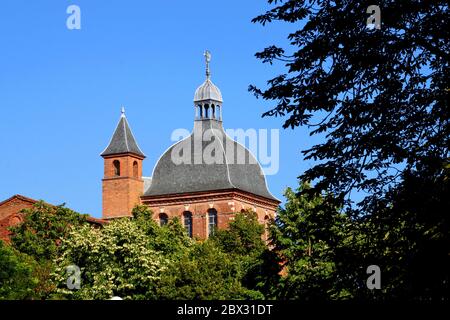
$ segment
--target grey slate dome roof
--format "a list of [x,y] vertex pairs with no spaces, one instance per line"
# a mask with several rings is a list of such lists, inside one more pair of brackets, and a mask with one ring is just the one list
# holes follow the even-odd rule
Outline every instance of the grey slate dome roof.
[[213,100],[219,102],[223,102],[222,97],[222,95],[218,87],[214,85],[210,79],[208,77],[203,84],[196,89],[194,96],[194,102],[198,102],[208,100]]
[[[144,196],[166,195],[192,192],[209,191],[229,189],[238,189],[273,200],[277,200],[268,190],[263,172],[258,162],[245,147],[236,142],[226,135],[220,122],[213,119],[194,121],[194,129],[191,135],[171,146],[160,158],[155,167],[150,187],[145,191]],[[204,153],[213,154],[214,159],[223,159],[209,164],[201,157]],[[216,140],[217,154],[211,152],[211,144]],[[209,140],[202,138],[205,132],[215,139]],[[242,154],[245,158],[237,158]],[[184,160],[181,164],[180,159]]]
[[119,154],[131,153],[137,155],[141,157],[145,157],[144,153],[140,149],[133,135],[127,120],[125,116],[124,109],[122,109],[122,113],[121,117],[110,142],[106,148],[101,154],[101,156],[106,156],[110,155]]

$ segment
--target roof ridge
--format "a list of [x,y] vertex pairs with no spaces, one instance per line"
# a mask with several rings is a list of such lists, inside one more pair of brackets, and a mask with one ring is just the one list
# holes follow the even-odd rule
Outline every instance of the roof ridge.
[[16,198],[20,199],[27,202],[36,203],[39,201],[22,195],[20,194],[14,194],[14,195],[4,200],[0,201],[0,205],[2,205]]
[[[123,123],[123,127],[125,140],[126,148],[129,153],[128,137],[128,134],[126,126],[127,122],[127,120],[125,116],[122,118],[124,119]],[[131,129],[130,130],[131,132]]]
[[[209,124],[214,136],[219,140],[220,145],[222,148],[224,155],[226,168],[227,170],[227,177],[230,184],[233,188],[236,188],[232,182],[231,180],[229,166],[227,160],[227,155],[225,149],[221,140],[219,139],[218,138],[214,132],[214,130],[212,127],[212,122],[209,123]],[[227,134],[224,131],[225,135]]]

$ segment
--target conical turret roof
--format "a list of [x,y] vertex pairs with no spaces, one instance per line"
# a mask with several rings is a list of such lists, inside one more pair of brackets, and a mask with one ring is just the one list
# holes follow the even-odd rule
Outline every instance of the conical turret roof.
[[117,154],[122,154],[129,153],[134,154],[141,157],[145,157],[144,153],[140,149],[133,135],[125,115],[123,108],[121,117],[110,142],[106,149],[101,153],[102,157]]

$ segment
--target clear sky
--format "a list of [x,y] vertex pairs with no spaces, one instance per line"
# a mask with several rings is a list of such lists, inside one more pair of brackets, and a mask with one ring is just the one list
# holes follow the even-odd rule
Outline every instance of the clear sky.
[[[286,35],[294,27],[279,23],[264,27],[249,20],[269,8],[265,0],[180,1],[144,0],[34,0],[2,0],[0,6],[0,201],[14,194],[20,194],[54,204],[64,203],[72,209],[98,217],[101,215],[101,181],[103,174],[103,160],[99,155],[107,145],[119,118],[121,105],[125,105],[127,117],[137,141],[147,157],[144,163],[144,176],[151,176],[155,163],[159,157],[172,143],[170,139],[173,130],[180,128],[192,129],[194,113],[192,101],[195,90],[205,79],[203,51],[208,48],[212,53],[211,69],[213,82],[221,89],[224,100],[223,117],[225,128],[280,129],[280,166],[278,174],[267,177],[269,188],[276,197],[283,200],[283,190],[288,186],[297,186],[296,177],[311,166],[312,162],[303,161],[300,151],[311,145],[312,141],[304,129],[283,130],[281,118],[261,118],[261,114],[270,107],[269,103],[257,99],[247,91],[249,84],[264,86],[267,80],[282,71],[282,65],[265,65],[254,57],[255,53],[272,44],[286,44]],[[74,4],[81,8],[81,30],[68,30],[66,26],[67,7]]]

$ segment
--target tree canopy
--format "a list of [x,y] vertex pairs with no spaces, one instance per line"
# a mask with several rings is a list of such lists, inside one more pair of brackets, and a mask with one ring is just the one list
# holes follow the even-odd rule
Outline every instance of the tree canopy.
[[36,262],[31,258],[25,254],[19,252],[13,248],[6,245],[0,239],[0,300],[27,299],[36,298],[35,291],[38,284],[38,280],[34,273],[34,270],[36,266]]
[[86,223],[86,219],[87,215],[82,215],[62,205],[58,206],[53,206],[41,201],[36,203],[33,207],[22,211],[24,221],[16,226],[10,228],[12,235],[11,240],[14,247],[20,251],[29,255],[40,261],[44,261],[51,260],[56,257],[59,245],[61,242],[69,233],[71,226],[79,226]]
[[[54,274],[54,282],[58,288],[57,293],[69,298],[80,299],[108,299],[114,296],[119,296],[124,299],[151,299],[155,290],[155,285],[161,274],[167,267],[168,262],[161,253],[152,249],[152,240],[138,224],[127,218],[122,218],[110,222],[101,229],[85,226],[73,228],[69,235],[62,243],[62,255],[56,259],[56,268]],[[67,286],[67,281],[75,271],[66,269],[71,266],[79,267],[80,283],[79,288],[72,288]]]
[[255,55],[265,63],[282,62],[286,67],[286,72],[268,81],[268,88],[262,89],[252,85],[249,90],[257,96],[272,102],[275,106],[263,116],[281,116],[286,118],[282,127],[308,126],[311,136],[320,134],[326,137],[323,142],[303,151],[306,159],[317,159],[317,164],[302,174],[302,180],[315,182],[311,190],[332,192],[341,203],[345,199],[350,206],[350,193],[355,190],[368,195],[361,204],[359,213],[366,213],[374,208],[375,203],[394,187],[410,172],[426,173],[430,177],[438,179],[444,175],[444,168],[449,162],[449,139],[450,135],[448,97],[449,60],[448,1],[383,1],[379,6],[381,13],[381,29],[371,28],[367,26],[368,8],[373,2],[350,0],[340,1],[268,0],[275,7],[251,21],[265,25],[276,21],[289,23],[299,27],[287,36],[290,44],[287,48],[272,45]]
[[[448,96],[449,60],[448,1],[383,1],[379,6],[381,14],[380,29],[368,23],[372,2],[351,0],[339,1],[268,0],[273,8],[251,20],[264,26],[275,21],[291,24],[297,29],[286,36],[290,44],[285,47],[271,45],[255,55],[265,63],[283,63],[285,72],[269,80],[265,90],[251,85],[249,90],[257,96],[273,103],[273,107],[262,116],[284,117],[283,128],[307,127],[311,135],[323,137],[321,142],[302,152],[305,159],[315,160],[315,165],[301,174],[301,180],[311,182],[311,187],[301,188],[296,196],[289,190],[287,208],[279,214],[286,219],[275,231],[275,240],[291,266],[287,281],[294,280],[299,284],[291,288],[301,296],[311,283],[300,282],[312,278],[293,266],[291,261],[317,275],[311,267],[314,260],[303,252],[309,231],[315,235],[337,217],[333,207],[339,207],[348,217],[349,229],[336,228],[344,236],[339,243],[330,243],[336,236],[331,229],[316,239],[323,239],[326,248],[319,260],[325,270],[320,279],[330,280],[335,273],[340,282],[332,281],[333,291],[343,286],[352,297],[373,298],[357,280],[363,267],[376,262],[383,270],[383,287],[379,299],[448,299],[450,262],[449,181],[449,140],[450,136]],[[303,195],[312,197],[307,202],[325,197],[310,216],[308,210],[292,217],[297,201],[303,201]],[[363,199],[355,206],[352,196],[355,192]],[[345,263],[345,273],[335,268]],[[289,230],[297,243],[287,236]],[[292,260],[291,253],[301,254]],[[308,234],[298,235],[301,229]],[[322,292],[320,297],[330,296]],[[294,274],[302,275],[295,280]]]

